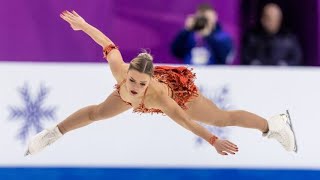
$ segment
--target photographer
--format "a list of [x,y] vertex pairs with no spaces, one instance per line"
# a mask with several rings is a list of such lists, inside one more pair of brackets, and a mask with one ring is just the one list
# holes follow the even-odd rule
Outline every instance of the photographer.
[[185,28],[177,36],[174,40],[171,46],[171,50],[173,55],[183,60],[185,64],[207,65],[212,64],[226,64],[226,60],[232,49],[232,41],[230,35],[224,32],[218,22],[218,18],[216,13],[211,6],[206,4],[201,4],[197,9],[196,13],[187,17],[185,23]]

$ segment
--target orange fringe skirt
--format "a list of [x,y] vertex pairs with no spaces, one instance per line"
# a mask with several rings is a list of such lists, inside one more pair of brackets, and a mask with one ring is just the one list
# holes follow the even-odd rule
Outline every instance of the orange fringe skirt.
[[188,108],[184,105],[193,97],[197,97],[198,95],[198,90],[194,83],[194,81],[196,77],[195,73],[192,72],[192,69],[188,69],[187,67],[179,66],[181,67],[165,66],[156,66],[154,69],[154,78],[158,79],[159,81],[164,83],[166,84],[171,88],[172,92],[172,97],[182,109],[186,110]]

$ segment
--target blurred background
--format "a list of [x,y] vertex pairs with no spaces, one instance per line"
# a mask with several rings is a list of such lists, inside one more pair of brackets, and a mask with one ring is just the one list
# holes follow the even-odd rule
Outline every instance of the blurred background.
[[[118,0],[46,1],[0,0],[0,135],[0,175],[1,179],[150,179],[211,179],[215,178],[236,179],[320,179],[320,158],[319,153],[320,143],[316,140],[319,122],[318,114],[320,65],[320,0],[234,0],[222,1],[216,0],[206,1],[202,0],[140,1]],[[200,138],[174,124],[170,119],[164,116],[134,114],[130,111],[109,120],[99,122],[70,133],[38,155],[30,157],[23,157],[28,139],[42,129],[53,126],[70,114],[81,107],[102,102],[112,91],[115,83],[102,53],[102,49],[83,32],[73,30],[58,15],[65,10],[75,10],[89,23],[102,31],[119,46],[126,63],[134,58],[143,48],[153,53],[155,64],[183,65],[194,67],[197,77],[196,83],[203,93],[224,110],[243,109],[254,112],[266,118],[289,109],[292,115],[300,151],[296,154],[287,153],[276,142],[263,139],[259,132],[234,127],[220,128],[204,125],[209,130],[221,137],[229,139],[238,145],[240,151],[236,156],[222,157],[216,153],[214,149]]]

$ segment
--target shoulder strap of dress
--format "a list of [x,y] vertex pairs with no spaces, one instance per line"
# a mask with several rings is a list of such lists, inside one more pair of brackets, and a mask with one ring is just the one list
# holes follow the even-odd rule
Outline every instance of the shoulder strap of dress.
[[126,79],[125,79],[118,84],[119,88],[125,83]]

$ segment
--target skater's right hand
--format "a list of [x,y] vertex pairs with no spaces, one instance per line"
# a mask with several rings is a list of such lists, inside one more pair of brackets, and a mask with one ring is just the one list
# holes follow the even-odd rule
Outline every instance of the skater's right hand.
[[69,11],[65,11],[60,14],[60,17],[69,23],[73,30],[77,31],[78,30],[82,30],[84,24],[86,24],[86,21],[79,15],[74,11],[70,12]]
[[231,142],[227,140],[217,139],[214,143],[213,145],[218,153],[222,155],[235,154],[235,152],[238,152],[238,148],[237,145],[236,145]]

